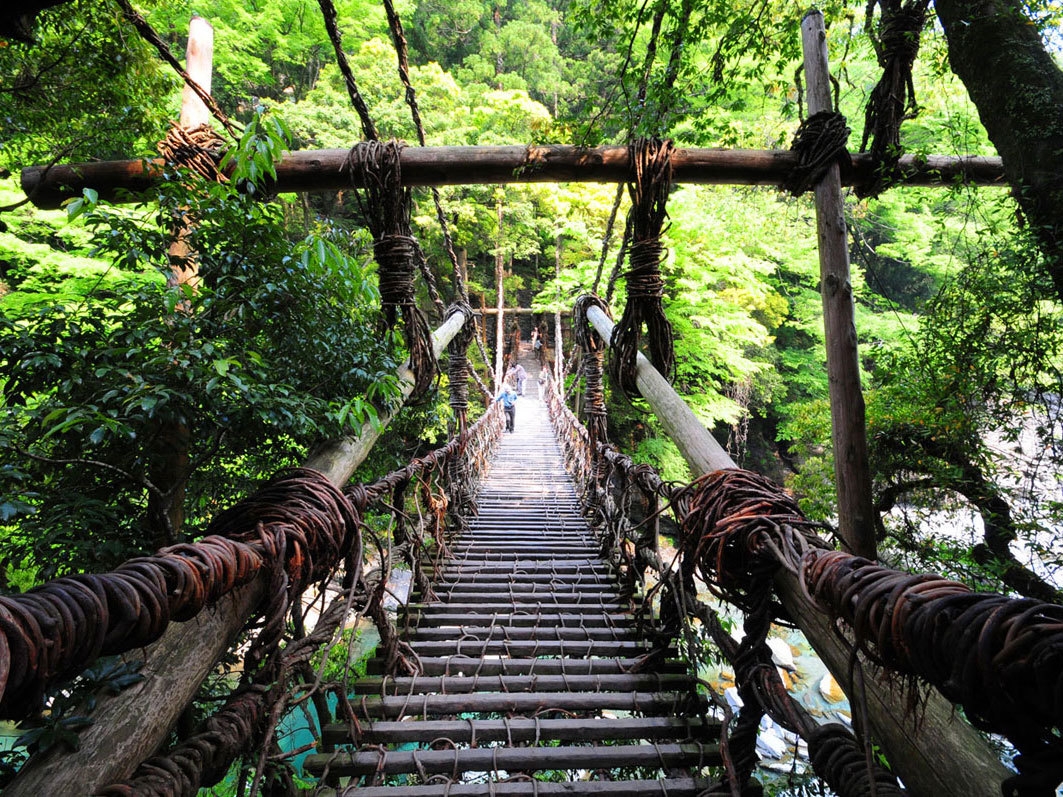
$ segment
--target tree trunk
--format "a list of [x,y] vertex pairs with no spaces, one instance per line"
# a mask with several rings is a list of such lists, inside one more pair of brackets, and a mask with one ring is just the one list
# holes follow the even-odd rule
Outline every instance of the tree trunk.
[[1063,73],[1048,52],[1039,34],[1019,0],[935,0],[936,13],[946,33],[951,67],[966,86],[990,138],[1003,160],[1005,175],[1044,252],[1057,294],[1063,299],[1063,165]]

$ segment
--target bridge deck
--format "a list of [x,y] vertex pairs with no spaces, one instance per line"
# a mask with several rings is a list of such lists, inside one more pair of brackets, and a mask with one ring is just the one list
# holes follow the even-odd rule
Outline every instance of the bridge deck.
[[642,658],[649,650],[585,522],[532,373],[517,409],[515,433],[505,435],[477,498],[478,513],[453,545],[453,557],[438,570],[434,595],[416,596],[406,608],[410,629],[407,641],[420,658],[424,673],[415,677],[368,677],[352,684],[359,741],[351,742],[351,724],[325,728],[323,741],[338,745],[339,752],[310,755],[305,768],[334,785],[337,794],[402,796],[495,794],[697,795],[708,786],[704,768],[720,766],[718,722],[705,716],[707,706],[683,664],[672,657],[649,667]]

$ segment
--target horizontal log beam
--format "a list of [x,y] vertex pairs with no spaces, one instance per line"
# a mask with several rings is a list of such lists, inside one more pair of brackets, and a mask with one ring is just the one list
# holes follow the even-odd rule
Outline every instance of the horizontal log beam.
[[[401,166],[404,183],[411,186],[432,186],[474,184],[587,182],[617,183],[630,179],[628,147],[515,146],[407,147],[402,151]],[[114,202],[121,189],[136,194],[151,188],[160,178],[165,165],[160,158],[25,168],[21,176],[23,190],[37,207],[54,209],[87,187],[96,190],[101,198]],[[734,150],[679,147],[672,154],[673,178],[676,183],[703,184],[782,185],[796,164],[797,156],[790,150]],[[348,152],[345,148],[288,152],[278,164],[274,190],[281,193],[335,190],[357,186],[356,178],[345,167]],[[1004,185],[1003,165],[999,157],[902,156],[899,166],[902,183],[910,185],[948,185],[959,182]],[[858,153],[842,171],[842,183],[850,186],[870,180],[876,167],[869,155]]]

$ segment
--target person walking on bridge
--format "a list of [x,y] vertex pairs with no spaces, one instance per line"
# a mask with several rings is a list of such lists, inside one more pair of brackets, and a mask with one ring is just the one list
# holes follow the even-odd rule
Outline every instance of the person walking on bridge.
[[527,372],[520,363],[517,363],[511,367],[507,373],[507,379],[511,378],[515,381],[517,394],[520,396],[525,396],[525,384],[527,377]]
[[494,401],[498,402],[501,401],[504,409],[506,420],[506,432],[513,433],[515,424],[515,407],[518,396],[512,386],[506,383],[501,391]]

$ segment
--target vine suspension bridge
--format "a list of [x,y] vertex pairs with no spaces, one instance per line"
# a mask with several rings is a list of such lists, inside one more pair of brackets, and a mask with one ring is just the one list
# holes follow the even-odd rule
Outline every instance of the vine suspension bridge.
[[[840,541],[803,517],[792,498],[768,479],[736,467],[666,382],[675,363],[661,303],[660,236],[672,168],[694,182],[788,183],[804,155],[688,153],[656,140],[600,151],[527,147],[443,153],[380,143],[367,123],[366,141],[347,152],[291,156],[277,170],[285,190],[317,190],[341,182],[367,191],[362,204],[382,276],[381,297],[389,327],[401,324],[410,360],[400,372],[405,398],[428,390],[445,349],[457,432],[446,444],[371,484],[347,484],[390,415],[354,440],[334,441],[214,519],[203,538],[128,561],[110,573],[63,577],[18,596],[0,596],[0,717],[21,720],[101,656],[122,656],[142,664],[143,681],[99,701],[76,751],[55,746],[28,761],[4,794],[190,795],[221,780],[238,757],[251,764],[253,793],[299,793],[276,739],[277,725],[293,710],[314,716],[319,737],[305,767],[321,780],[316,792],[404,795],[463,794],[755,795],[756,733],[764,716],[806,740],[814,772],[839,795],[1052,795],[1063,776],[1063,606],[978,592],[931,574],[914,575],[881,567],[860,528],[869,518],[852,473],[838,474]],[[627,309],[615,326],[597,297],[580,297],[572,316],[581,353],[586,427],[566,406],[553,379],[530,379],[513,434],[503,434],[500,408],[486,391],[484,416],[467,425],[468,349],[476,323],[462,283],[442,322],[432,334],[413,296],[417,246],[410,230],[408,185],[542,179],[629,180],[633,200]],[[795,181],[816,189],[823,284],[845,287],[823,297],[836,452],[855,452],[864,432],[844,224],[839,227],[842,141]],[[601,386],[605,350],[621,391],[643,395],[698,477],[689,485],[669,484],[607,443]],[[854,728],[820,723],[786,691],[765,640],[773,620],[799,627],[854,703]],[[145,187],[158,178],[157,162],[26,169],[22,182],[35,202],[55,204],[72,191]],[[382,638],[369,675],[328,683],[310,662],[356,617],[370,617]],[[240,680],[209,719],[173,740],[170,732],[208,674],[242,631],[248,635]],[[831,111],[822,18],[810,13],[804,26],[811,117]],[[708,639],[731,665],[743,706],[736,715],[689,669]],[[966,159],[961,163],[896,163],[901,178],[939,182],[953,172],[981,182],[999,179],[999,164]],[[400,562],[410,569],[415,595],[394,618],[385,607],[389,572]],[[700,583],[743,613],[743,637],[735,640],[697,592]],[[664,563],[657,546],[659,516],[667,511],[677,521],[676,561]],[[389,540],[362,533],[370,511],[391,516]],[[1013,772],[979,731],[997,733],[1014,748]],[[856,182],[876,167],[857,158],[843,178]],[[879,765],[872,744],[884,751],[893,771]],[[469,160],[454,177],[454,154]],[[207,179],[220,179],[216,162],[209,162]],[[195,158],[212,161],[204,144]]]

